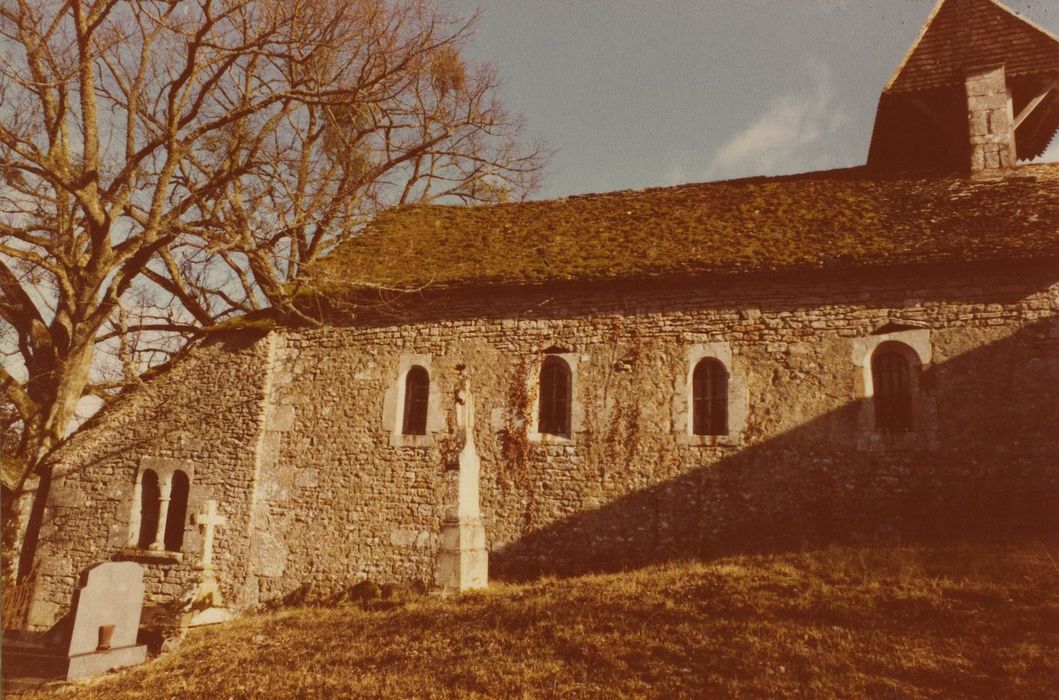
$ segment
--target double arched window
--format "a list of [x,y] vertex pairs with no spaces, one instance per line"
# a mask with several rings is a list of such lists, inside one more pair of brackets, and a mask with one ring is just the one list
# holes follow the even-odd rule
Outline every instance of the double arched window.
[[153,469],[146,469],[140,473],[137,495],[139,520],[136,546],[143,549],[162,550],[177,552],[181,551],[187,516],[188,500],[190,489],[190,479],[185,472],[178,470],[166,474],[161,481],[158,475]]
[[427,431],[427,421],[430,381],[428,372],[423,366],[413,365],[407,372],[405,380],[402,434],[407,435],[425,435]]
[[871,365],[875,422],[876,429],[882,432],[909,432],[913,430],[913,367],[903,346],[896,343],[884,343],[873,353]]
[[541,368],[539,382],[539,404],[538,433],[567,437],[571,437],[572,373],[570,367],[566,361],[554,355],[545,356]]
[[728,434],[728,371],[718,359],[706,358],[698,362],[694,369],[692,377],[692,431],[693,435],[719,436]]

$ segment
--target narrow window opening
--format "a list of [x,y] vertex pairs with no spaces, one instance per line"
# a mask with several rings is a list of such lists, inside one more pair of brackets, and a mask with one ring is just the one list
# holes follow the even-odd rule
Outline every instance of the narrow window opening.
[[156,537],[159,520],[161,495],[158,476],[153,470],[145,470],[141,478],[141,496],[140,528],[137,545],[141,548],[147,548],[153,543]]
[[692,386],[693,400],[693,434],[698,435],[712,435],[716,436],[728,434],[728,374],[722,363],[715,359],[707,358],[700,361],[694,369]]
[[177,552],[181,550],[182,546],[185,526],[187,518],[187,511],[190,482],[188,476],[182,471],[178,470],[173,473],[170,498],[166,524],[166,531],[164,535],[165,550]]
[[555,356],[547,356],[542,365],[540,375],[539,416],[538,433],[569,437],[571,433],[571,404],[572,380],[570,368],[564,360]]
[[887,432],[909,432],[913,429],[911,371],[908,360],[901,352],[894,350],[883,350],[875,354],[872,361],[872,374],[876,430]]
[[426,435],[426,430],[429,394],[429,375],[426,369],[417,365],[410,368],[407,373],[405,382],[404,411],[402,427],[402,433],[406,435]]

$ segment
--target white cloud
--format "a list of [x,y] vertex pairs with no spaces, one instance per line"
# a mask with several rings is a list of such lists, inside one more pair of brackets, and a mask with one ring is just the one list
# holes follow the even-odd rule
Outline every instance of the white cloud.
[[708,179],[729,178],[756,175],[773,175],[809,171],[837,165],[836,137],[851,120],[835,101],[831,71],[824,62],[813,59],[807,65],[808,89],[776,97],[758,118],[732,137],[717,150],[707,167],[705,175]]

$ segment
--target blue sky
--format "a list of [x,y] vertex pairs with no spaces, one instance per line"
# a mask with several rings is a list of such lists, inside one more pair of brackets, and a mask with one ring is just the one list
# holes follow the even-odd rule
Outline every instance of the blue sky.
[[[470,57],[493,63],[501,74],[505,104],[526,116],[529,133],[541,135],[558,151],[539,197],[675,184],[762,174],[778,174],[862,164],[866,157],[878,95],[916,36],[935,3],[928,0],[452,0],[453,9],[463,14],[482,10]],[[1055,33],[1059,31],[1059,3],[1054,0],[1012,0],[1007,6]],[[1059,160],[1059,147],[1052,146],[1049,159]]]

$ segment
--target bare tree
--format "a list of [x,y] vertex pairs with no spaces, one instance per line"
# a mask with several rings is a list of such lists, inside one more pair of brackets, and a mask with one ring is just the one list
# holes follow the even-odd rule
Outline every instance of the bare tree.
[[[147,357],[163,357],[200,330],[231,316],[270,306],[295,311],[289,299],[300,271],[386,206],[423,201],[491,201],[524,196],[536,187],[545,153],[539,144],[522,144],[520,120],[507,114],[496,98],[497,77],[489,66],[469,66],[461,57],[475,20],[447,16],[430,0],[0,0],[0,320],[5,365],[0,382],[22,433],[17,452],[28,476],[63,438],[82,396],[109,396],[113,389],[134,380]],[[107,378],[92,375],[102,347],[119,357]]]

